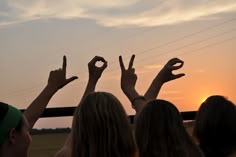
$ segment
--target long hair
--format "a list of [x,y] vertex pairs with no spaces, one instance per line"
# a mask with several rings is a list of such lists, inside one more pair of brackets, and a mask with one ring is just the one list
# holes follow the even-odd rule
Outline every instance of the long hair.
[[141,112],[136,121],[136,126],[135,131],[136,141],[139,149],[139,153],[140,157],[199,157],[203,155],[200,150],[194,143],[191,139],[187,132],[185,128],[180,114],[177,108],[171,103],[167,101],[163,100],[153,100],[148,103]]
[[104,157],[133,157],[136,150],[136,145],[132,133],[128,119],[124,109],[119,101],[116,97],[109,93],[103,92],[95,92],[87,95],[81,102],[79,107],[76,111],[74,115],[73,134],[73,144],[72,157],[95,157],[99,156]]
[[198,139],[201,148],[207,157],[225,157],[233,153],[236,149],[236,110],[235,105],[224,97],[219,95],[215,95],[207,98],[205,102],[202,103],[198,111],[195,122],[193,133],[196,139]]

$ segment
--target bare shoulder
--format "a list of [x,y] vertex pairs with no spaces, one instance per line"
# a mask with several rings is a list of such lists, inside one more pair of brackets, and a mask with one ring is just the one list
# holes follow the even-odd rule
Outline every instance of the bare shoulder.
[[72,133],[69,133],[69,134],[66,141],[64,146],[56,153],[54,157],[71,157],[72,155]]
[[63,146],[65,147],[62,148],[56,153],[54,157],[71,157],[71,149],[67,147]]

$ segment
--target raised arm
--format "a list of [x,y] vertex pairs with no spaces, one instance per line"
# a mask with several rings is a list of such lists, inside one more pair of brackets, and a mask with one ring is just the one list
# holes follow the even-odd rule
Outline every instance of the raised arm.
[[141,111],[143,107],[146,102],[146,101],[143,97],[139,95],[135,88],[135,85],[137,80],[137,76],[135,73],[135,69],[133,68],[133,64],[135,56],[136,55],[132,55],[131,59],[129,63],[128,69],[125,69],[125,67],[123,61],[122,56],[119,56],[119,60],[121,71],[121,88],[124,93],[130,101],[137,114]]
[[[87,85],[84,93],[82,99],[88,94],[95,91],[95,88],[97,83],[103,72],[106,68],[107,66],[107,62],[104,58],[99,56],[95,56],[88,64],[89,77]],[[97,67],[96,64],[98,62],[103,62],[103,65],[101,67]]]
[[[95,91],[96,85],[104,70],[105,70],[107,66],[107,62],[104,58],[99,56],[95,56],[88,64],[89,77],[87,85],[81,100],[87,95],[90,93]],[[72,131],[70,132],[64,145],[55,155],[55,157],[69,157],[71,156],[73,144],[72,145],[73,137],[73,124],[72,126]],[[96,64],[98,62],[103,62],[103,64],[101,67],[97,67]],[[74,123],[74,119],[73,117],[73,122],[71,123]]]
[[183,73],[175,74],[171,73],[175,70],[177,70],[183,67],[184,62],[181,60],[177,58],[171,58],[166,64],[157,75],[152,82],[145,94],[146,95],[144,95],[147,100],[156,99],[157,96],[163,84],[172,80],[174,80],[182,77],[186,75]]
[[70,79],[66,79],[66,68],[67,64],[66,57],[65,55],[63,58],[63,65],[60,69],[53,71],[50,72],[48,80],[48,83],[41,93],[38,96],[29,106],[25,111],[24,114],[28,121],[31,129],[32,129],[34,125],[44,111],[48,103],[54,94],[60,89],[64,87],[64,86],[78,78],[79,77],[74,76],[69,78]]

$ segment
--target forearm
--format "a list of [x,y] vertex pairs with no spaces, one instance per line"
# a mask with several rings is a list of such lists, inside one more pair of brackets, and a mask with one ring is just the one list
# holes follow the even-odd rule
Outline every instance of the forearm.
[[25,111],[24,114],[28,121],[31,129],[39,118],[41,116],[45,109],[48,104],[48,103],[52,97],[57,91],[56,89],[48,85],[47,85],[39,95],[29,106]]
[[163,84],[164,84],[163,81],[162,82],[158,76],[152,81],[152,82],[145,94],[144,97],[148,100],[156,99],[160,91]]
[[[81,101],[90,93],[95,91],[96,85],[98,80],[89,78],[88,83],[87,82],[86,88],[80,101],[78,104],[77,109],[79,106]],[[74,122],[74,116],[73,118],[73,124]],[[73,127],[72,128],[73,130]]]
[[131,103],[133,108],[135,109],[136,113],[136,114],[140,113],[146,102],[146,100],[142,99],[135,99],[139,97],[140,97],[140,96],[136,90],[134,89],[130,89],[125,91],[123,90],[124,93],[127,97]]
[[96,85],[98,80],[90,79],[89,78],[86,88],[82,97],[83,100],[84,98],[85,97],[90,93],[95,91]]

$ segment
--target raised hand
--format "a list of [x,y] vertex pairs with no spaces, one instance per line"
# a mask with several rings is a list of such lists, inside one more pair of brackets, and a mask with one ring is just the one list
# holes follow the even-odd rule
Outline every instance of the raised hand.
[[[99,56],[95,56],[88,64],[89,74],[89,79],[92,80],[97,81],[101,76],[103,72],[106,68],[107,66],[107,62],[104,58]],[[101,67],[97,67],[96,64],[96,63],[100,61],[104,63],[103,64]]]
[[129,63],[128,69],[125,69],[125,67],[123,61],[122,56],[119,56],[119,60],[121,71],[121,88],[125,94],[130,90],[134,90],[137,79],[137,75],[135,73],[135,69],[133,68],[133,64],[135,56],[136,55],[132,55],[132,56]]
[[62,69],[54,70],[56,71],[51,71],[48,79],[48,83],[44,89],[43,90],[29,106],[25,111],[24,114],[27,119],[29,123],[30,129],[31,129],[42,114],[44,111],[50,100],[53,96],[58,90],[66,85],[71,82],[78,78],[79,77],[74,76],[69,78],[70,79],[66,79],[66,67],[67,65],[66,58],[64,55],[63,60],[63,64]]
[[[99,56],[95,56],[88,64],[89,76],[89,78],[86,88],[82,97],[82,99],[87,95],[90,93],[95,91],[96,86],[97,82],[101,76],[103,72],[106,68],[107,66],[107,62],[103,57]],[[99,61],[103,62],[103,65],[101,67],[97,67],[96,64],[97,62],[101,62]]]
[[69,83],[79,78],[76,76],[71,77],[67,79],[66,77],[66,73],[67,63],[66,56],[63,56],[63,63],[62,68],[52,71],[50,73],[48,80],[48,86],[52,87],[56,90],[58,90],[62,88]]
[[[88,64],[89,75],[89,79],[87,83],[87,85],[81,100],[82,100],[90,93],[95,91],[96,86],[97,82],[101,76],[103,72],[107,67],[107,62],[104,58],[99,56],[95,56]],[[69,134],[64,146],[63,146],[61,150],[59,150],[55,156],[56,157],[67,156],[71,156],[72,148],[72,143],[73,135],[72,133],[75,128],[74,129],[74,125],[72,125],[72,132]],[[97,67],[96,64],[98,62],[103,62],[103,64],[101,67]],[[75,117],[74,115],[72,124],[76,122],[75,121],[76,115]],[[76,110],[78,110],[79,108],[79,106],[78,105]],[[78,104],[80,104],[79,102]]]
[[129,63],[128,69],[125,68],[123,61],[122,56],[119,56],[119,60],[121,71],[121,88],[124,93],[130,101],[132,105],[132,109],[133,107],[137,113],[137,115],[141,111],[143,107],[146,102],[146,100],[144,99],[140,99],[141,97],[136,90],[135,87],[137,79],[137,75],[135,73],[135,69],[133,68],[133,64],[135,56],[136,55],[132,55],[132,56]]
[[[144,95],[147,100],[153,99],[157,99],[156,98],[163,84],[169,81],[177,79],[182,77],[186,74],[182,73],[176,74],[171,73],[175,70],[177,70],[183,67],[184,62],[181,60],[177,58],[171,58],[166,64],[157,75],[152,82],[150,86]],[[180,65],[175,65],[178,64]]]
[[[160,81],[164,83],[184,76],[186,75],[183,73],[175,74],[171,73],[175,70],[177,70],[183,67],[184,63],[183,61],[177,58],[173,58],[169,60],[166,64],[161,70],[158,74],[157,76],[159,80]],[[178,64],[180,65],[175,65]]]

